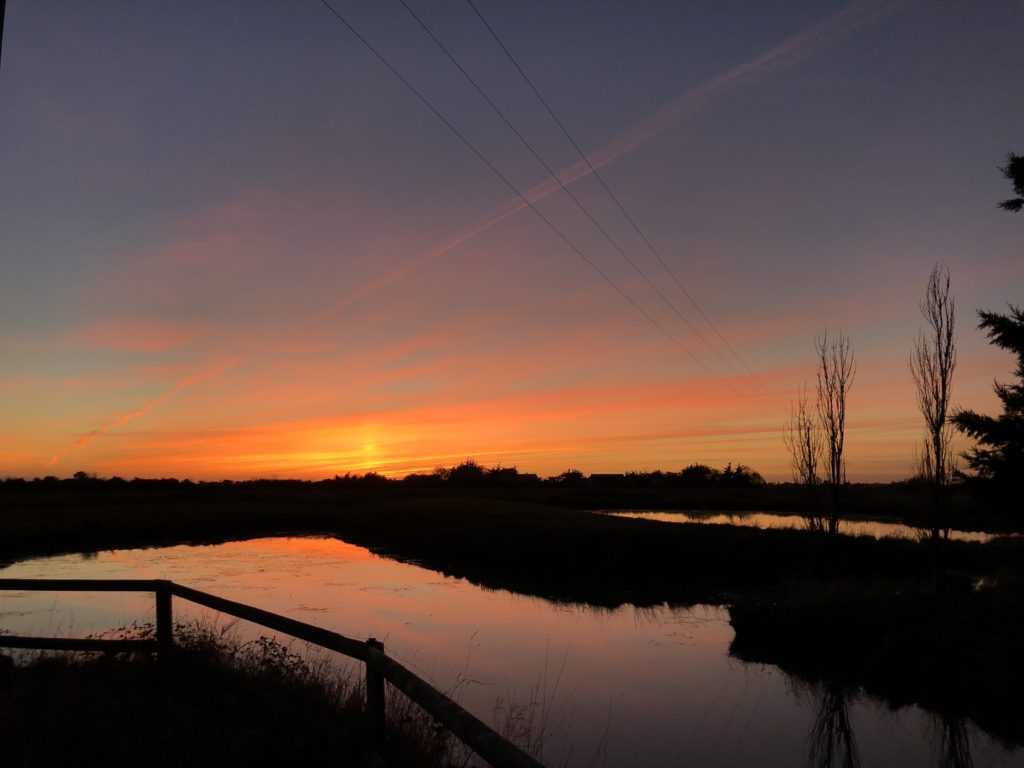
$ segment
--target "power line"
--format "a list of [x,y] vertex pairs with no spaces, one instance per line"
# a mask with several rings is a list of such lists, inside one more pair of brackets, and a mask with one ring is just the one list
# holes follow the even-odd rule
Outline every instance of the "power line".
[[530,142],[466,69],[443,42],[439,39],[422,18],[410,6],[406,0],[398,0],[410,15],[511,131],[578,208],[620,255],[646,283],[669,309],[734,373],[739,374],[732,362],[722,355],[658,287],[612,236],[583,203],[561,179],[556,172],[543,158]]
[[539,218],[572,250],[590,266],[593,270],[656,328],[700,366],[717,379],[722,380],[711,368],[698,358],[620,287],[592,260],[579,248],[546,216],[450,121],[435,107],[431,101],[394,67],[386,57],[363,36],[345,17],[326,0],[320,0],[321,4],[416,97],[514,193]]
[[551,117],[605,191],[650,251],[700,315],[747,372],[765,393],[771,395],[770,391],[750,368],[739,354],[726,339],[682,283],[612,190],[573,137],[565,125],[520,65],[517,60],[484,16],[473,0],[466,0],[469,5],[498,45]]

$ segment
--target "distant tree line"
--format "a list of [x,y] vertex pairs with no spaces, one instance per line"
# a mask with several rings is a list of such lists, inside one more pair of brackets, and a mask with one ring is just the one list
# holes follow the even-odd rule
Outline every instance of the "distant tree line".
[[659,470],[587,475],[577,469],[569,469],[555,476],[543,478],[536,474],[520,472],[515,466],[485,466],[473,459],[468,459],[452,467],[439,467],[429,473],[414,473],[401,478],[392,478],[375,471],[360,473],[347,472],[321,481],[262,479],[243,481],[202,481],[180,480],[172,478],[127,480],[117,477],[104,480],[80,470],[67,480],[51,476],[29,480],[9,477],[7,484],[25,484],[77,488],[103,484],[112,486],[127,485],[157,488],[184,485],[310,485],[321,484],[365,488],[379,488],[398,486],[427,488],[436,487],[567,486],[709,488],[757,488],[766,485],[763,475],[746,465],[729,463],[721,469],[698,463],[692,464],[677,472]]
[[473,486],[534,485],[581,486],[587,485],[632,487],[723,488],[749,488],[765,486],[763,475],[746,465],[729,463],[721,469],[700,463],[694,463],[677,472],[657,470],[651,471],[631,471],[624,473],[598,473],[587,475],[578,469],[571,468],[555,476],[544,478],[532,473],[521,473],[515,466],[507,467],[501,465],[487,467],[472,459],[467,460],[451,468],[440,467],[428,474],[411,474],[401,479],[390,479],[374,472],[359,475],[349,473],[334,478],[334,482],[343,483],[378,485],[393,483],[416,486]]

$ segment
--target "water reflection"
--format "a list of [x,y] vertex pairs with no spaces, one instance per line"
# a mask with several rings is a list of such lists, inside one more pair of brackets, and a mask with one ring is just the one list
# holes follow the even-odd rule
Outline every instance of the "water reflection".
[[[826,690],[798,696],[779,668],[739,661],[727,653],[734,636],[726,609],[714,606],[601,609],[555,603],[499,590],[489,590],[420,567],[375,556],[365,549],[336,540],[275,538],[197,547],[184,546],[98,553],[93,559],[70,556],[26,561],[0,571],[5,577],[94,578],[167,578],[352,636],[383,638],[389,653],[443,690],[452,691],[474,715],[542,751],[547,764],[563,766],[699,766],[703,768],[755,768],[800,765],[811,755],[809,732],[822,744],[812,752],[821,765],[843,766],[847,754],[858,756],[865,767],[896,768],[934,764],[935,745],[923,736],[928,717],[918,708],[906,708],[896,713],[865,696],[843,697]],[[82,635],[153,618],[151,594],[0,593],[0,630],[39,635]],[[977,768],[1020,765],[1024,753],[1007,751],[968,723],[944,738],[942,752],[954,755],[968,733]],[[217,616],[175,600],[176,617],[218,621]],[[236,630],[258,636],[262,631],[242,624]]]
[[[616,510],[595,510],[595,513],[637,519],[644,519],[676,524],[689,523],[716,525],[731,525],[771,529],[807,529],[807,520],[802,516],[777,514],[762,512],[745,512],[723,513],[711,511]],[[840,520],[838,533],[855,536],[871,536],[878,539],[890,537],[913,540],[918,540],[930,534],[919,529],[901,524],[876,521]],[[948,537],[953,540],[985,543],[1004,534],[995,534],[973,531],[950,530]],[[1019,534],[1006,534],[1014,537]]]
[[[859,768],[862,764],[850,711],[857,693],[837,682],[810,681],[791,676],[790,683],[795,694],[813,704],[815,712],[806,738],[807,768]],[[930,762],[938,768],[974,768],[975,764],[971,753],[971,728],[967,719],[960,717],[930,713],[923,721],[922,735],[931,745],[932,756]]]
[[807,684],[818,706],[807,738],[808,768],[857,768],[861,765],[855,735],[851,724],[849,709],[850,693],[841,685],[834,683]]
[[974,768],[974,764],[971,754],[970,733],[967,721],[963,717],[934,715],[931,719],[934,747],[937,753],[937,759],[936,763],[939,768]]

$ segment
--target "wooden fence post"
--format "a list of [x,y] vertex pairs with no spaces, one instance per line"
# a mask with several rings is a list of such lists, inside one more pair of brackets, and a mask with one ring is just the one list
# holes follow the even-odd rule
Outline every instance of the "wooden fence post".
[[385,681],[383,675],[374,662],[373,657],[373,651],[384,653],[384,643],[370,637],[366,642],[369,651],[366,663],[366,711],[369,723],[371,742],[374,748],[379,751],[384,745],[386,724],[385,717]]
[[156,607],[156,631],[158,647],[162,651],[167,651],[173,646],[172,595],[170,581],[160,580],[155,587]]

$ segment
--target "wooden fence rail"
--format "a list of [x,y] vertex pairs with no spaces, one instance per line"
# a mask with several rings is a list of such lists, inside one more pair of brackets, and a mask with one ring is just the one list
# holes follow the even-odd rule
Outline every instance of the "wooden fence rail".
[[105,579],[101,580],[47,579],[0,579],[0,591],[69,591],[150,592],[155,594],[156,640],[125,640],[86,638],[43,638],[0,634],[0,647],[76,651],[134,652],[165,649],[173,645],[173,623],[172,598],[179,598],[271,629],[363,662],[366,667],[366,711],[373,740],[378,749],[385,745],[387,736],[385,712],[385,681],[421,707],[480,756],[497,768],[544,768],[539,763],[441,692],[385,653],[383,643],[373,638],[361,641],[303,622],[187,587],[168,580]]

